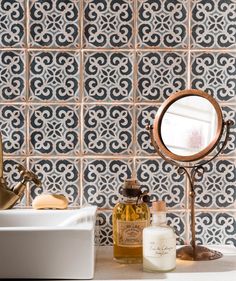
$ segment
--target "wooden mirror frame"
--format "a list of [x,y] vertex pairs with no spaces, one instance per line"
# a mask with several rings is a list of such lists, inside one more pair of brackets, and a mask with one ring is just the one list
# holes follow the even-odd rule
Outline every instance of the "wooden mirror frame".
[[[223,129],[223,117],[221,109],[219,105],[215,99],[211,96],[204,92],[199,90],[189,89],[188,90],[184,90],[173,94],[161,105],[155,117],[153,127],[153,136],[155,141],[162,153],[163,153],[168,157],[174,160],[184,162],[189,162],[196,161],[203,158],[211,152],[216,146],[218,142],[221,137]],[[204,98],[210,102],[214,108],[216,112],[217,116],[217,128],[215,136],[213,140],[204,149],[197,153],[187,156],[182,156],[174,153],[169,150],[165,145],[161,136],[161,126],[164,115],[171,105],[178,100],[189,96],[196,96]]]

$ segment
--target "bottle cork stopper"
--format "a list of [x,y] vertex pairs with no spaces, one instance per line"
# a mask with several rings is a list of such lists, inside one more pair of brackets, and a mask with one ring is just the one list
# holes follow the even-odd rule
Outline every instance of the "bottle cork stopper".
[[129,178],[125,180],[124,184],[124,188],[140,189],[140,186],[137,180],[138,179],[133,178]]
[[152,211],[155,212],[166,212],[166,203],[163,201],[154,201],[156,202],[152,202]]

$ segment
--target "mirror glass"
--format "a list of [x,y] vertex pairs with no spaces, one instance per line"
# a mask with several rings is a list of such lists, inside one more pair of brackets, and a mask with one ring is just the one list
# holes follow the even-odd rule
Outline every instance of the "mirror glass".
[[184,156],[189,156],[198,153],[208,146],[214,139],[217,131],[217,113],[213,105],[205,98],[197,96],[186,96],[175,101],[167,110],[163,116],[161,123],[161,137],[163,142],[168,150],[177,155]]

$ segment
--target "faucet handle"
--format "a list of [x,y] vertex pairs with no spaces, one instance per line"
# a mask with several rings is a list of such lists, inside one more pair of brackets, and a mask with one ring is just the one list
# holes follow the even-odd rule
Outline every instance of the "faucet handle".
[[25,182],[32,181],[38,186],[41,186],[42,183],[41,182],[36,174],[31,171],[27,170],[25,167],[20,164],[17,167],[17,168],[19,171]]

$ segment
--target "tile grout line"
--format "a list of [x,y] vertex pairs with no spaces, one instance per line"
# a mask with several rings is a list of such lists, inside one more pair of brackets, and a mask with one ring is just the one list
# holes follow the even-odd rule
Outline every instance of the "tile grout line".
[[[101,158],[108,159],[131,159],[134,157],[137,159],[142,159],[146,160],[150,159],[155,160],[155,159],[159,160],[163,158],[157,155],[149,155],[151,156],[145,155],[133,155],[135,154],[130,155],[126,154],[122,155],[107,155],[109,154],[103,155],[102,154],[96,155],[90,154],[82,155],[70,154],[50,155],[46,155],[34,154],[36,155],[24,154],[17,155],[11,154],[6,154],[5,153],[4,158],[8,159],[12,157],[13,156],[17,159],[29,157],[33,159],[36,158],[48,159],[49,158],[56,159],[56,158],[60,159],[69,158],[76,158],[93,159],[97,159]],[[236,160],[236,156],[219,156],[216,161],[219,160],[230,160],[234,161]]]
[[191,51],[190,53],[191,49],[191,5],[189,0],[188,3],[188,48],[187,52],[188,56],[187,61],[187,88],[190,89],[191,87]]
[[137,74],[137,63],[136,59],[137,53],[136,47],[137,49],[137,29],[138,29],[137,25],[138,1],[139,0],[133,0],[133,4],[132,2],[133,8],[133,36],[134,36],[132,40],[133,40],[132,54],[133,56],[132,60],[133,64],[133,74],[132,78],[133,88],[133,97],[132,104],[133,108],[132,112],[133,126],[132,130],[133,136],[132,135],[133,143],[132,142],[133,147],[132,172],[131,178],[132,177],[133,177],[137,178],[137,174],[136,165],[134,157],[136,154],[137,145],[136,140],[136,130],[137,126],[136,117],[136,106],[135,101],[136,103],[137,89],[137,82],[136,78]]
[[[31,105],[35,106],[48,105],[64,105],[64,102],[62,101],[29,101]],[[107,102],[103,102],[98,104],[105,105],[119,104],[124,105],[132,105],[132,101],[125,101],[121,102],[115,101],[111,101]],[[8,100],[7,105],[22,105],[27,104],[27,101],[9,101]],[[136,105],[147,106],[154,106],[152,105],[154,104],[149,101],[139,101],[135,102]],[[222,107],[227,106],[231,107],[235,107],[236,106],[236,102],[218,102],[221,106]],[[96,105],[99,103],[92,101],[94,102],[90,102],[86,101],[88,102],[83,102],[84,103],[82,104],[91,105]],[[65,104],[70,106],[76,104],[74,103],[76,102],[70,101]],[[159,106],[163,103],[161,102],[155,102],[156,107],[157,106]],[[0,105],[6,105],[6,103],[0,101]],[[76,103],[80,105],[82,102],[78,101]]]
[[80,3],[80,28],[81,26],[80,33],[80,48],[81,46],[80,55],[80,100],[81,104],[80,113],[80,143],[81,141],[80,150],[80,156],[81,154],[80,163],[80,180],[79,184],[80,198],[80,207],[82,207],[83,203],[84,192],[83,185],[84,173],[83,175],[84,163],[84,141],[83,143],[84,137],[84,95],[84,70],[83,72],[84,66],[84,55],[83,46],[84,44],[83,39],[84,21],[83,23],[84,17],[84,4],[82,0]]
[[138,50],[137,51],[142,53],[147,52],[154,52],[152,53],[161,52],[181,52],[183,53],[187,51],[191,52],[202,53],[211,53],[209,52],[218,53],[236,53],[236,49],[235,48],[229,49],[224,49],[208,48],[198,49],[190,48],[190,50],[189,51],[187,47],[185,48],[144,48],[146,47],[140,48],[94,48],[62,48],[50,47],[52,48],[44,47],[31,47],[29,46],[28,48],[22,47],[0,47],[0,51],[22,51],[27,49],[30,51],[38,51],[47,52],[51,51],[74,52],[79,52],[82,50],[89,52],[103,52],[101,51],[108,52],[128,52],[134,49]]
[[137,35],[138,29],[138,24],[137,20],[138,20],[137,16],[138,10],[138,0],[134,0],[133,5],[134,12],[133,15],[133,19],[134,35],[132,52],[133,56],[133,78],[132,76],[133,82],[132,80],[133,86],[133,103],[132,101],[133,107],[132,117],[133,121],[133,164],[132,177],[136,177],[137,179],[137,174],[135,162],[135,158],[137,147],[137,141],[136,143],[137,133],[136,107],[137,89],[138,78],[137,75],[138,71],[137,60],[137,39],[138,33]]
[[[191,48],[190,44],[191,44],[191,6],[190,1],[188,1],[187,8],[188,19],[187,22],[187,30],[188,42],[187,61],[187,88],[189,89],[191,88],[190,83],[191,85],[191,73],[191,62],[190,64],[191,56],[191,51],[190,53]],[[187,210],[185,211],[186,217],[185,216],[186,222],[186,231],[185,235],[186,235],[185,239],[187,243],[187,245],[190,241],[190,227],[191,229],[190,221],[188,213],[189,207],[189,197],[190,187],[188,178],[185,174],[185,197]]]
[[[28,170],[30,168],[29,164],[30,140],[30,132],[29,134],[30,128],[30,119],[29,110],[30,106],[29,102],[30,98],[30,93],[29,89],[30,87],[29,83],[30,72],[29,74],[30,68],[30,56],[29,52],[30,40],[30,13],[30,4],[28,0],[25,0],[26,4],[26,11],[25,15],[26,19],[25,25],[26,24],[25,28],[26,34],[26,50],[25,48],[26,54],[26,62],[25,60],[26,66],[26,74],[25,74],[27,78],[26,83],[26,125],[25,123],[26,129],[26,158]],[[30,197],[31,192],[30,187],[30,183],[28,183],[26,191],[26,199],[27,197],[26,206],[29,207],[31,202],[31,195]]]

